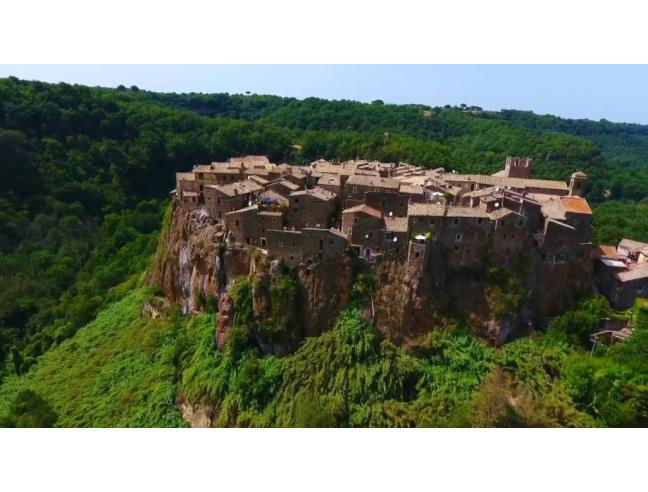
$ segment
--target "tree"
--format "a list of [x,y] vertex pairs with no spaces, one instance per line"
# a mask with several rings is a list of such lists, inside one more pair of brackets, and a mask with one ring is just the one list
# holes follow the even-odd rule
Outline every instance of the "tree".
[[18,395],[10,407],[8,416],[4,418],[2,422],[3,426],[20,427],[29,427],[44,428],[53,427],[58,417],[47,401],[35,392],[31,390],[23,390]]

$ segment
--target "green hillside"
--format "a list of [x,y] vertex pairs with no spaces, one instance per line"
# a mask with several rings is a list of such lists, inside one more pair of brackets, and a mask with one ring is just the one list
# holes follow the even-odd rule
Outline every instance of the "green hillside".
[[501,348],[487,347],[460,325],[434,332],[410,354],[383,339],[352,307],[342,314],[333,328],[319,337],[308,339],[295,354],[283,357],[264,355],[247,337],[253,317],[244,314],[249,302],[235,295],[239,317],[225,351],[215,350],[213,314],[188,318],[173,313],[167,321],[141,317],[142,306],[154,293],[139,286],[110,306],[68,340],[49,350],[26,374],[8,376],[0,387],[0,419],[3,425],[54,425],[64,427],[152,427],[185,426],[175,401],[181,399],[212,408],[214,426],[401,426],[632,426],[648,424],[648,373],[646,365],[646,330],[643,324],[644,310],[638,305],[637,334],[630,340],[592,354],[581,344],[582,337],[608,309],[604,300],[595,298],[585,302],[580,309],[558,318],[546,334],[533,339],[520,339]]

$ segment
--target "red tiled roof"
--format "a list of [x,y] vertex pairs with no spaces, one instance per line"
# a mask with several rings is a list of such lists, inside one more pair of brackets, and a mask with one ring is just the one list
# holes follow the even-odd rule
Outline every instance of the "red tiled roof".
[[588,204],[587,200],[581,197],[573,196],[561,196],[561,202],[566,212],[591,215],[592,212]]

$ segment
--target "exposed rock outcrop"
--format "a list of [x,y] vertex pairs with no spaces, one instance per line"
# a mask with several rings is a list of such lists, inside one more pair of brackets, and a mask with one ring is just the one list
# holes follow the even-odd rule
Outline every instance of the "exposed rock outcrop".
[[190,403],[184,399],[180,399],[175,403],[180,410],[183,418],[191,428],[207,428],[212,427],[213,421],[213,407],[205,404],[195,403]]
[[227,291],[233,282],[238,278],[249,274],[252,266],[250,250],[244,247],[224,247],[222,228],[210,219],[204,210],[199,209],[188,211],[179,206],[174,202],[170,224],[163,233],[155,260],[149,273],[148,282],[158,286],[167,298],[181,307],[183,313],[190,314],[201,311],[207,303],[217,304],[220,295]]

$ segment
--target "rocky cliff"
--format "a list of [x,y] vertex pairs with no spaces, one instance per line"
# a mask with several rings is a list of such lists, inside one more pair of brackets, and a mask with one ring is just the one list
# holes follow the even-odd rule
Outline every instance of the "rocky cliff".
[[[349,302],[351,279],[351,270],[349,259],[329,263],[305,262],[289,273],[277,262],[272,262],[258,250],[244,246],[226,245],[221,227],[213,222],[204,211],[198,210],[187,211],[174,202],[170,221],[161,236],[158,251],[148,276],[148,282],[157,286],[170,301],[180,306],[183,314],[193,314],[208,308],[214,308],[219,312],[216,336],[219,347],[225,343],[230,321],[235,311],[229,294],[232,287],[238,279],[247,278],[251,280],[254,313],[258,324],[263,325],[271,321],[271,284],[288,275],[299,284],[300,295],[297,300],[300,326],[300,336],[316,336],[332,324],[340,310],[345,308]],[[268,350],[283,352],[299,341],[294,339]]]

